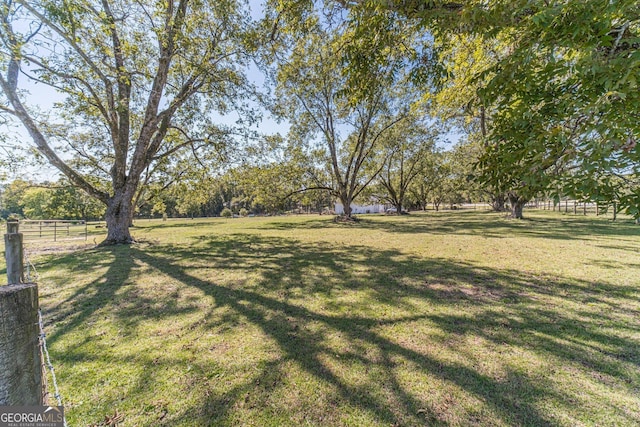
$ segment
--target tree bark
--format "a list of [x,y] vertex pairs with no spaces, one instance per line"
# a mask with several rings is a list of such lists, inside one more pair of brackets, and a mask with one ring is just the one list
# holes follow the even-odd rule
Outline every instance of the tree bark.
[[491,202],[492,210],[496,212],[504,212],[505,208],[505,195],[503,194],[495,194],[491,196]]
[[126,192],[119,192],[109,199],[105,216],[108,231],[106,240],[100,244],[101,246],[117,244],[129,244],[135,242],[130,233],[130,226],[133,216],[133,195]]
[[352,200],[350,198],[346,197],[341,200],[343,204],[343,215],[347,218],[351,218],[352,216],[352,211],[351,204]]
[[527,201],[526,199],[515,194],[509,194],[509,199],[511,206],[511,218],[518,219],[523,219],[523,208]]
[[511,206],[513,207],[512,208],[511,217],[515,219],[523,219],[523,203],[518,202]]

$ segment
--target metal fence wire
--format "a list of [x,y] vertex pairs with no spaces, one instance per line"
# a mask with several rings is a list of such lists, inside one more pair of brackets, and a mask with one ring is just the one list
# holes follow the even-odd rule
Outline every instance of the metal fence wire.
[[[54,396],[57,402],[58,406],[64,406],[58,385],[54,367],[51,360],[47,345],[43,322],[42,313],[41,309],[38,309],[39,342],[39,343],[43,365],[43,375],[47,374],[47,370],[49,371],[54,389]],[[39,276],[36,267],[30,260],[28,252],[25,251],[26,276],[27,282],[32,283],[36,281]],[[43,382],[46,388],[44,393],[45,397],[48,393],[48,383],[44,377]],[[66,416],[63,419],[63,425],[67,427]]]
[[[40,341],[40,345],[45,362],[46,366],[49,370],[54,388],[54,396],[57,400],[58,406],[63,406],[62,398],[58,386],[54,368],[51,362],[50,355],[47,347],[46,340],[46,335],[44,329],[42,318],[42,313],[40,309],[38,311],[38,321],[40,333],[39,336]],[[63,420],[64,427],[67,427],[66,416]]]
[[35,266],[31,261],[29,257],[29,254],[25,246],[24,251],[25,260],[26,274],[26,279],[27,283],[36,283],[39,278],[39,275]]

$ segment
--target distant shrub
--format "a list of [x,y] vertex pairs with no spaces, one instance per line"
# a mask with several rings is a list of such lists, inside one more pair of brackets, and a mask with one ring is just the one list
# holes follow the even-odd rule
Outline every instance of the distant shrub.
[[233,215],[232,211],[228,208],[225,208],[221,211],[220,216],[226,218],[231,218]]
[[246,217],[249,213],[247,209],[243,208],[242,207],[239,211],[239,215],[243,217]]

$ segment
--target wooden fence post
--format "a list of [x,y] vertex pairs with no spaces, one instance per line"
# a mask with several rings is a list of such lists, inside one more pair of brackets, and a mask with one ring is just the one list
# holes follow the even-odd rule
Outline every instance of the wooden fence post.
[[8,285],[0,287],[0,405],[7,406],[33,406],[42,405],[44,399],[42,376],[42,368],[39,343],[38,306],[38,289],[35,283],[24,283],[23,262],[22,236],[18,231],[18,221],[7,222],[7,234],[5,234],[5,254],[7,262]]
[[21,233],[19,233],[19,221],[11,220],[7,222],[7,232],[5,235],[5,254],[7,269],[8,285],[23,283],[24,279],[23,267],[24,263],[23,248],[23,237]]

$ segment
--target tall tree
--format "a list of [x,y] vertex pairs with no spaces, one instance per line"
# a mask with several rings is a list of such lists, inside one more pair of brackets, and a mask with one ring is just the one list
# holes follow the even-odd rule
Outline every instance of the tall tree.
[[406,199],[410,188],[415,179],[423,175],[432,160],[435,143],[438,133],[437,127],[432,120],[419,119],[414,116],[404,121],[390,131],[383,140],[379,154],[382,158],[383,168],[377,180],[383,192],[375,192],[377,198],[387,201],[395,207],[396,213],[401,214],[406,204]]
[[445,184],[444,182],[449,172],[444,160],[445,154],[441,151],[436,150],[425,158],[419,174],[412,182],[408,190],[410,199],[412,203],[418,206],[423,210],[427,210],[427,206],[433,199],[434,193]]
[[[25,126],[38,152],[74,184],[105,204],[108,233],[105,244],[128,243],[133,240],[129,230],[140,188],[149,180],[158,164],[195,145],[204,148],[221,134],[210,116],[211,111],[225,112],[236,106],[247,85],[242,69],[250,20],[246,1],[170,0],[159,2],[141,2],[125,0],[78,0],[73,2],[53,0],[2,0],[0,7],[0,89],[5,102],[0,104],[0,110],[16,117]],[[63,98],[48,115],[39,113],[25,93],[24,81],[46,85],[56,90]]]
[[[492,127],[496,105],[485,101],[479,95],[479,90],[486,86],[490,76],[481,76],[488,68],[496,64],[508,51],[509,47],[504,39],[492,38],[471,34],[452,32],[441,40],[440,58],[448,76],[435,94],[427,94],[433,99],[434,109],[445,122],[451,123],[462,136],[462,140],[467,144],[465,148],[461,146],[457,147],[459,151],[464,150],[468,164],[477,164],[481,155],[488,150],[491,143],[488,137]],[[484,193],[490,200],[493,211],[503,211],[505,206],[506,192],[514,189],[497,188],[493,183],[483,182],[481,186]],[[480,171],[467,168],[468,174],[478,178]]]
[[[342,57],[346,50],[351,56],[358,52],[353,28],[340,21],[336,24],[321,22],[320,17],[303,37],[299,37],[285,59],[280,62],[278,72],[278,93],[281,99],[286,99],[285,114],[293,124],[291,137],[306,147],[330,173],[329,180],[305,189],[330,191],[344,205],[344,216],[351,218],[351,204],[378,175],[384,165],[374,155],[382,142],[384,135],[406,116],[412,101],[408,91],[403,91],[400,83],[404,77],[400,67],[402,59],[395,50],[382,46],[385,52],[370,75],[356,83],[347,81],[346,64]],[[372,47],[366,42],[367,49]]]
[[[435,40],[446,41],[452,33],[480,35],[484,40],[495,38],[509,41],[510,49],[495,64],[473,73],[473,80],[483,82],[479,95],[484,105],[494,105],[493,127],[489,133],[492,148],[487,157],[495,159],[494,165],[518,165],[498,170],[486,169],[485,182],[497,185],[508,184],[515,203],[519,203],[547,184],[553,187],[565,183],[564,192],[593,198],[618,197],[620,208],[640,219],[640,150],[637,143],[639,137],[640,93],[637,89],[637,77],[640,73],[640,4],[635,0],[602,1],[538,0],[403,1],[373,2],[356,0],[338,2],[352,14],[365,10],[369,12],[367,32],[389,32],[384,17],[390,13],[404,16],[409,27],[417,26],[429,29]],[[371,60],[358,60],[352,68],[358,77],[369,73]],[[567,179],[562,170],[572,169],[571,179]]]
[[515,42],[513,51],[489,71],[494,74],[482,97],[499,101],[499,111],[492,137],[499,144],[499,155],[512,164],[517,163],[523,166],[522,181],[528,184],[539,180],[541,168],[549,168],[557,178],[552,185],[566,194],[603,200],[609,197],[630,214],[640,219],[640,148],[636,145],[640,135],[640,95],[637,89],[637,77],[640,73],[640,6],[637,1],[624,0],[613,2],[588,0],[581,2],[556,1],[552,2],[530,2],[527,7],[520,3],[514,9],[522,18],[517,21],[513,20],[501,31],[513,34]]
[[460,156],[462,152],[459,148],[465,146],[457,146],[453,150],[433,152],[429,157],[425,166],[415,180],[410,189],[410,194],[413,200],[425,210],[427,205],[430,201],[435,209],[439,210],[441,204],[447,202],[452,205],[462,202],[468,198],[469,192],[469,183],[467,177],[469,173],[469,169],[465,159]]

